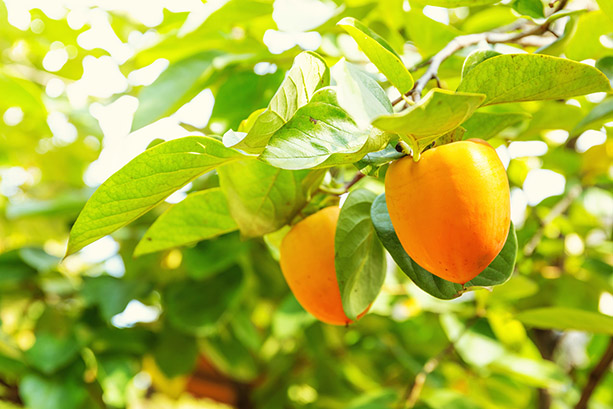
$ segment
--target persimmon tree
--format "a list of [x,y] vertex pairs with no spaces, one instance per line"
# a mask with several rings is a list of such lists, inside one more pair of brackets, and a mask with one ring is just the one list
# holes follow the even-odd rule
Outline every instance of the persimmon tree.
[[[611,162],[613,51],[613,8],[609,2],[518,0],[444,0],[303,2],[234,0],[183,13],[167,10],[156,24],[109,6],[85,6],[87,25],[77,26],[76,8],[58,17],[51,10],[28,9],[30,24],[19,27],[16,6],[0,8],[0,81],[2,122],[0,252],[0,378],[5,406],[38,409],[173,407],[177,406],[257,408],[605,408],[613,403],[613,292]],[[115,137],[112,125],[127,100],[137,105],[118,147],[139,139],[144,146],[93,190],[83,184]],[[120,88],[86,86],[92,61],[108,63],[126,83]],[[100,14],[119,43],[87,47],[87,35],[100,27]],[[154,69],[162,60],[168,65],[147,84],[133,80],[140,71]],[[123,323],[137,305],[154,315]],[[163,121],[173,121],[182,132],[158,134]],[[180,119],[189,106],[199,106],[195,122]],[[561,190],[549,192],[554,179],[537,179],[540,174],[562,181]],[[313,24],[296,18],[313,7]],[[209,110],[195,103],[210,94]],[[278,38],[292,43],[280,52]],[[114,249],[104,256],[102,242]]]

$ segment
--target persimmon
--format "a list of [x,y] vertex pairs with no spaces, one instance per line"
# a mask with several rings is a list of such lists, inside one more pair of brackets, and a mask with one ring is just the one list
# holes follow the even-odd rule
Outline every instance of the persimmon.
[[463,284],[471,280],[486,268],[500,252],[509,233],[510,219],[510,197],[508,180],[505,169],[496,152],[486,141],[472,139],[447,144],[425,151],[418,162],[407,156],[391,164],[385,178],[386,201],[392,224],[404,249],[417,264],[434,274],[449,281]]
[[[336,226],[340,212],[340,207],[332,206],[323,209],[307,217],[294,225],[283,239],[280,250],[280,263],[283,274],[288,285],[302,307],[318,319],[326,323],[336,325],[345,325],[352,322],[345,314],[343,310],[339,286],[337,280],[334,260],[335,256],[334,248]],[[358,318],[367,313],[364,311]]]

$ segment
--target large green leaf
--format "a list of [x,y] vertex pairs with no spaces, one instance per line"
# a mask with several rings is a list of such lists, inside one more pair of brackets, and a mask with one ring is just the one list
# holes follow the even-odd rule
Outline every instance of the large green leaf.
[[422,99],[418,103],[399,113],[381,116],[373,121],[373,125],[382,130],[392,133],[396,133],[415,150],[420,151],[438,137],[453,130],[466,120],[479,106],[485,98],[483,94],[460,93],[439,89],[433,89]]
[[384,251],[375,231],[370,215],[370,208],[377,194],[365,189],[360,189],[350,192],[341,210],[335,234],[335,267],[344,311],[348,318],[353,320],[371,304],[379,293],[385,277],[385,256]]
[[475,112],[469,119],[462,124],[466,131],[463,139],[476,138],[486,140],[496,136],[505,129],[522,121],[530,118],[529,114],[522,112],[499,113],[481,112]]
[[598,128],[605,122],[609,120],[613,117],[613,98],[609,98],[595,106],[573,129],[571,132],[571,135],[577,135],[587,129],[594,128]]
[[84,281],[82,291],[82,296],[88,305],[97,305],[103,318],[109,322],[114,315],[121,313],[126,307],[130,301],[143,295],[150,289],[150,283],[145,281],[120,279],[110,276],[101,276],[97,277],[84,277]]
[[160,334],[153,351],[153,355],[157,364],[167,377],[171,378],[190,373],[196,365],[198,354],[198,348],[196,338],[177,331],[171,327],[166,326]]
[[586,331],[592,333],[601,333],[613,335],[613,317],[595,312],[563,307],[546,307],[536,309],[526,310],[516,314],[515,318],[527,325],[534,327],[547,329],[570,330]]
[[243,288],[244,273],[237,265],[228,270],[201,281],[194,281],[190,280],[173,283],[166,290],[164,298],[169,321],[177,328],[187,333],[198,335],[210,334],[215,328],[218,323],[224,316],[229,317],[238,300]]
[[340,106],[351,115],[354,120],[359,124],[369,124],[375,118],[382,115],[392,113],[393,109],[390,101],[387,95],[375,79],[355,65],[347,62],[344,58],[331,68],[332,77],[336,83],[337,98]]
[[354,39],[365,54],[373,63],[402,94],[408,92],[413,86],[414,80],[400,57],[386,41],[359,21],[351,17],[347,17],[339,21],[338,25],[344,28]]
[[472,69],[479,64],[488,59],[502,54],[498,52],[490,49],[486,50],[476,50],[467,56],[463,63],[462,72],[462,78],[466,76]]
[[238,152],[224,147],[222,143],[212,138],[193,136],[170,141],[154,146],[138,156],[113,175],[98,188],[87,203],[72,228],[68,246],[67,255],[72,254],[88,244],[124,226],[144,214],[171,194],[198,176],[226,162],[237,159],[241,156]]
[[77,357],[79,352],[80,346],[74,337],[67,335],[58,335],[46,332],[37,333],[36,341],[32,347],[26,351],[25,356],[28,362],[34,367],[46,374],[50,374],[67,365]]
[[[413,261],[403,248],[396,234],[388,212],[384,194],[380,194],[374,201],[371,210],[372,221],[379,238],[398,266],[406,275],[414,281],[417,286],[434,297],[442,299],[452,299],[462,294],[463,288],[461,284],[453,283],[432,274]],[[500,253],[485,270],[472,280],[466,283],[465,287],[480,286],[491,286],[505,283],[510,277],[514,268],[518,247],[517,238],[512,225],[504,246]]]
[[314,189],[318,187],[324,174],[322,171],[313,171],[307,170],[293,171],[276,168],[258,160],[248,159],[241,161],[234,162],[223,166],[218,170],[221,188],[228,199],[229,209],[241,232],[243,237],[257,237],[277,230],[290,222],[299,211],[306,205]]
[[20,382],[19,393],[22,398],[29,409],[80,409],[87,396],[87,390],[83,382],[79,382],[72,376],[68,378],[64,377],[47,377],[32,373],[25,376]]
[[318,89],[329,84],[329,70],[324,60],[314,52],[303,52],[295,58],[294,63],[287,76],[270,102],[267,109],[260,114],[246,136],[240,140],[235,140],[224,136],[224,142],[225,146],[231,146],[249,153],[261,153],[274,133],[290,121],[299,108],[307,104]]
[[[172,64],[150,85],[143,88],[138,96],[139,105],[134,117],[132,128],[134,130],[138,129],[174,112],[184,100],[186,96],[198,80],[203,77],[209,75],[213,72],[213,60],[221,54],[216,51],[206,51],[188,57]],[[198,92],[194,91],[194,95]]]
[[404,13],[405,27],[407,33],[412,42],[424,58],[428,58],[443,48],[456,37],[462,33],[453,26],[444,24],[438,21],[436,21],[425,15],[421,9],[414,8],[408,12]]
[[588,65],[560,58],[545,55],[529,54],[506,54],[487,59],[476,66],[463,78],[457,91],[480,93],[488,95],[483,104],[488,105],[509,102],[570,98],[575,96],[598,92],[607,92],[611,90],[607,79],[600,71]]
[[347,112],[340,107],[337,98],[335,88],[328,87],[318,91],[307,105],[298,110],[292,119],[271,138],[260,158],[273,166],[285,169],[300,169],[329,166],[352,163],[360,159],[367,153],[382,149],[387,141],[386,136],[381,133],[360,128]]
[[151,225],[133,252],[135,256],[184,245],[215,237],[237,229],[237,225],[230,213],[227,200],[220,188],[214,188],[189,194],[185,199],[169,208]]
[[600,59],[596,62],[595,66],[606,75],[609,79],[611,84],[613,84],[613,56],[607,56]]

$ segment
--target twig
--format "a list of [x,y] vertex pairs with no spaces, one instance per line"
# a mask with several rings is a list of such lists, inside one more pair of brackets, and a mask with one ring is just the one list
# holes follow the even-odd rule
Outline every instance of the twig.
[[582,190],[581,186],[577,185],[571,188],[564,198],[561,199],[549,212],[541,221],[541,225],[539,229],[525,246],[523,251],[525,256],[530,256],[539,244],[542,237],[544,228],[552,222],[556,218],[565,212],[579,195],[581,194]]
[[592,394],[613,361],[613,337],[611,337],[608,347],[598,363],[589,374],[588,380],[582,391],[582,393],[579,402],[576,404],[575,409],[587,409],[589,400],[591,398]]
[[[450,41],[447,45],[429,60],[429,66],[425,73],[416,82],[414,87],[409,93],[415,102],[421,100],[421,94],[430,80],[437,79],[438,71],[442,63],[458,51],[484,41],[490,44],[507,43],[517,42],[522,39],[534,35],[539,35],[544,33],[550,31],[550,21],[543,24],[520,32],[488,32],[459,36]],[[566,4],[568,0],[561,0],[553,12],[554,13],[562,9]],[[418,66],[424,65],[422,61]]]
[[461,333],[457,336],[455,340],[450,341],[446,347],[438,354],[434,357],[430,358],[424,365],[422,369],[416,376],[413,385],[406,390],[402,402],[406,402],[403,409],[412,409],[418,401],[427,377],[431,373],[437,368],[443,358],[455,349],[455,345],[468,331],[477,321],[480,318],[477,316],[468,321]]
[[365,174],[358,172],[351,181],[346,184],[345,188],[345,192],[346,192],[354,185],[363,178],[365,177]]

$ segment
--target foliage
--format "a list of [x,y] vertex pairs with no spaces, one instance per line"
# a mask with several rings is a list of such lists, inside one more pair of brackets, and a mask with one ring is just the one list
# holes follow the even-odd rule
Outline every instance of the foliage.
[[[0,2],[0,362],[0,408],[26,407],[36,409],[227,407],[248,408],[570,408],[587,399],[593,409],[613,406],[613,376],[606,362],[613,325],[613,188],[611,167],[613,122],[613,10],[608,1],[486,0],[333,1],[235,0],[220,2],[88,3],[56,2]],[[416,264],[402,248],[387,214],[383,182],[389,162],[443,143],[481,137],[497,148],[510,177],[513,226],[502,251],[487,269],[465,286],[440,279]],[[353,319],[372,303],[368,314],[347,328],[323,325],[303,310],[286,286],[278,264],[280,242],[291,225],[322,208],[343,203],[336,233],[335,262],[345,314]]]

